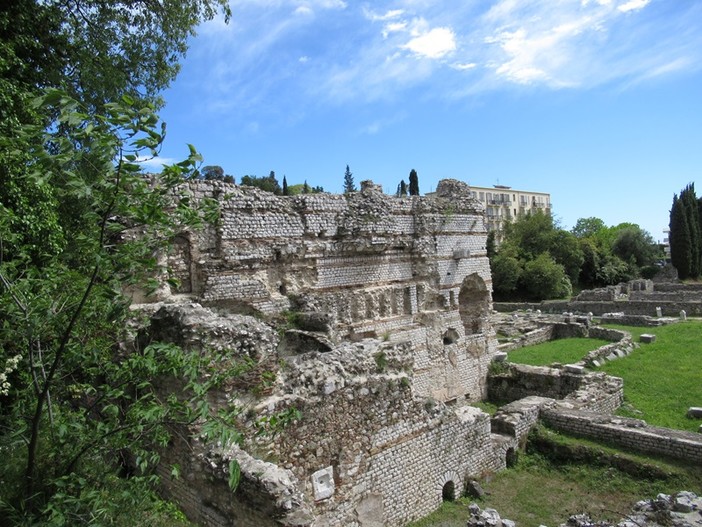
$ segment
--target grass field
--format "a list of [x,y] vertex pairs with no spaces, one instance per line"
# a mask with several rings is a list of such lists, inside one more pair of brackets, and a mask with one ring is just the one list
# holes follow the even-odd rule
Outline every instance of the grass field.
[[[525,454],[521,453],[517,464],[514,468],[499,472],[481,483],[488,496],[481,500],[462,498],[452,502],[446,502],[433,514],[407,527],[463,527],[469,515],[468,505],[475,502],[483,509],[490,507],[496,509],[502,517],[516,521],[518,527],[556,526],[565,522],[570,515],[584,512],[588,513],[595,519],[619,520],[630,510],[634,503],[642,499],[655,497],[659,493],[675,493],[681,490],[690,490],[697,493],[702,492],[702,474],[696,469],[639,456],[617,453],[618,457],[626,457],[654,465],[668,475],[663,478],[642,479],[633,477],[607,465],[606,461],[599,463],[571,463],[561,464],[550,461],[538,453]],[[607,447],[545,431],[544,433],[559,436],[558,441],[587,446],[597,451],[608,452]]]
[[508,353],[508,360],[514,363],[538,366],[547,366],[555,362],[566,364],[577,362],[586,356],[588,352],[610,343],[602,339],[586,338],[572,338],[555,340],[514,350]]
[[654,425],[693,431],[697,431],[702,422],[686,418],[687,409],[692,406],[702,406],[702,321],[695,320],[654,328],[638,328],[618,326],[606,326],[631,332],[636,342],[640,333],[651,333],[656,335],[656,341],[651,344],[643,344],[627,358],[610,362],[602,366],[600,370],[624,379],[625,407],[619,412],[623,415],[640,418]]

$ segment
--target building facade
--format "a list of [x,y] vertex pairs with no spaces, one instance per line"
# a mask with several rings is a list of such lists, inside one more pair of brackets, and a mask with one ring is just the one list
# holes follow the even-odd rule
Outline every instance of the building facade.
[[540,210],[547,214],[551,214],[551,199],[549,193],[513,189],[509,186],[497,185],[490,187],[480,187],[471,185],[472,196],[486,207],[485,221],[488,231],[495,232],[496,243],[501,243],[505,224],[528,213],[534,213]]

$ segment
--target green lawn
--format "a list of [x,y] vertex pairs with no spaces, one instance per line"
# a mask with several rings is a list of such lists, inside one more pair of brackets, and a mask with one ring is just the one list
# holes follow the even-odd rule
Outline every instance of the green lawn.
[[[480,483],[488,494],[483,500],[461,498],[453,502],[446,502],[434,513],[416,522],[407,527],[463,527],[469,515],[468,504],[475,502],[483,509],[490,507],[496,509],[502,517],[516,521],[519,527],[555,526],[564,523],[570,515],[582,512],[588,513],[595,519],[619,520],[629,512],[634,503],[642,499],[653,498],[660,492],[671,494],[684,489],[698,493],[702,492],[702,474],[693,467],[686,467],[640,456],[619,453],[618,456],[634,459],[654,465],[668,476],[664,478],[656,477],[651,479],[635,478],[608,465],[604,459],[602,463],[553,463],[538,453],[529,454],[521,453],[516,466],[493,475]],[[605,452],[612,449],[573,438],[563,438],[558,441],[580,444]],[[545,434],[561,436],[550,431]]]
[[687,409],[692,406],[702,406],[702,321],[695,320],[654,328],[607,326],[631,332],[636,342],[641,333],[656,334],[656,342],[652,344],[643,344],[627,358],[610,362],[602,366],[600,370],[624,379],[625,407],[619,412],[623,415],[641,418],[654,425],[693,431],[697,431],[702,421],[686,418]]
[[609,343],[610,342],[601,339],[587,338],[572,338],[555,340],[514,350],[508,353],[508,360],[514,363],[538,366],[547,366],[555,362],[563,364],[575,363],[581,360],[591,351]]

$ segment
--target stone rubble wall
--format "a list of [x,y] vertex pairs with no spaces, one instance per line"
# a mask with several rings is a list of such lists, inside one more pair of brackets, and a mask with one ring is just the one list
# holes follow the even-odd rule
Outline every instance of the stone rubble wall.
[[650,426],[641,420],[605,415],[580,409],[567,409],[555,407],[542,410],[542,417],[548,425],[558,430],[577,435],[613,443],[626,448],[647,453],[667,456],[686,461],[692,463],[702,465],[702,435],[697,433]]

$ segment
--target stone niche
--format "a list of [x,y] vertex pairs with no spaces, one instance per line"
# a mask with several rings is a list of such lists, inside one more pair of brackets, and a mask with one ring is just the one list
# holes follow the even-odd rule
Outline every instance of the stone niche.
[[[186,477],[169,485],[173,496],[186,496],[181,503],[189,517],[206,525],[268,525],[271,521],[255,511],[275,511],[275,525],[402,525],[434,510],[448,494],[460,494],[469,478],[504,465],[504,452],[498,455],[491,441],[489,416],[467,404],[485,397],[488,366],[498,348],[488,316],[492,308],[492,283],[487,255],[484,210],[464,182],[443,179],[432,196],[393,197],[384,194],[371,182],[364,182],[361,191],[344,195],[318,194],[279,197],[258,189],[219,182],[189,182],[194,199],[211,198],[220,201],[222,215],[217,227],[182,234],[168,260],[180,284],[171,300],[190,304],[167,304],[143,332],[147,337],[172,339],[197,353],[215,349],[223,362],[234,362],[245,355],[253,366],[246,383],[233,379],[212,396],[220,405],[237,404],[250,410],[242,413],[243,450],[219,452],[216,467],[245,455],[271,461],[286,474],[269,481],[256,475],[258,470],[242,471],[240,497],[202,492]],[[193,444],[172,453],[212,467],[210,446]],[[273,433],[261,434],[261,423],[283,422]]]

